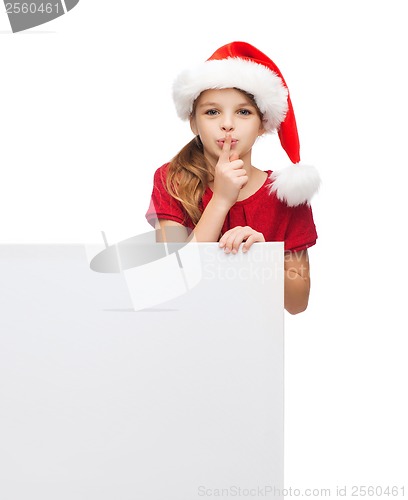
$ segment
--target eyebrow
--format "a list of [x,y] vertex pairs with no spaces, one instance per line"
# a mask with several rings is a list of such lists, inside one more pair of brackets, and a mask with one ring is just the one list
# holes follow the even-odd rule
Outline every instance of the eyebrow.
[[217,106],[219,105],[219,103],[213,102],[203,102],[205,103],[202,103],[197,107]]
[[[220,106],[220,103],[214,102],[205,102],[201,104],[197,107],[201,107],[216,106],[214,107]],[[241,103],[236,106],[236,107],[240,108],[241,107],[250,107],[248,106],[255,108],[255,107],[252,103],[248,102],[244,102],[246,103]]]

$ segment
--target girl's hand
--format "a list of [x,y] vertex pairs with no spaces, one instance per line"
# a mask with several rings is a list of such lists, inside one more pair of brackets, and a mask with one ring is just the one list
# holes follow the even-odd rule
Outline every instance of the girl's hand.
[[246,174],[246,170],[243,168],[244,162],[240,160],[238,154],[234,152],[231,153],[231,134],[227,133],[221,152],[219,159],[215,167],[214,176],[213,196],[222,203],[226,204],[229,209],[236,203],[240,191],[248,181],[248,177]]
[[224,234],[221,238],[219,242],[219,246],[224,249],[225,253],[228,253],[232,251],[233,255],[237,253],[240,245],[245,240],[242,250],[244,252],[248,251],[251,246],[254,242],[265,242],[265,239],[262,233],[256,231],[248,226],[243,227],[241,226],[236,226],[235,228],[231,229]]

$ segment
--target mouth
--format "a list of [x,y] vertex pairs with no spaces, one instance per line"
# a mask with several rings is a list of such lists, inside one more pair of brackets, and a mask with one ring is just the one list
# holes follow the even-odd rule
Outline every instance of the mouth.
[[[223,138],[216,141],[218,145],[222,148],[224,146],[225,138]],[[231,140],[231,147],[235,146],[238,142],[238,140],[233,138]]]

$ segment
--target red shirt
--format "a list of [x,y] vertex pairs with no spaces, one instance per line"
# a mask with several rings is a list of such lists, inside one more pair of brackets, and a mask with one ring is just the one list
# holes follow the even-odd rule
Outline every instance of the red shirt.
[[[307,203],[294,207],[290,207],[276,197],[275,193],[270,194],[268,187],[271,183],[269,176],[273,171],[267,170],[268,176],[262,187],[249,197],[234,204],[229,211],[225,219],[222,230],[223,234],[227,231],[237,226],[249,226],[256,231],[261,232],[267,242],[278,241],[284,241],[286,251],[298,251],[308,248],[316,243],[317,235],[311,207]],[[154,227],[156,219],[163,219],[175,221],[193,230],[195,226],[180,202],[169,195],[165,188],[165,180],[168,164],[166,164],[156,170],[154,177],[154,184],[149,208],[146,214],[147,221]],[[208,186],[202,196],[201,211],[205,209],[214,194]]]

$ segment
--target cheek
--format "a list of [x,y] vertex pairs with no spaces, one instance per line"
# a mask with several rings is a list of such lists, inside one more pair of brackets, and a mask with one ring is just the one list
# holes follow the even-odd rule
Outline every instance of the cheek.
[[206,124],[199,123],[196,128],[197,129],[197,133],[199,134],[201,138],[205,138],[211,136],[211,129],[207,126],[204,125]]
[[263,123],[261,123],[258,130],[258,135],[260,136],[264,134],[265,132],[265,127],[264,129]]
[[190,125],[191,131],[192,131],[194,135],[198,135],[198,130],[197,126],[196,121],[195,119],[190,119]]

